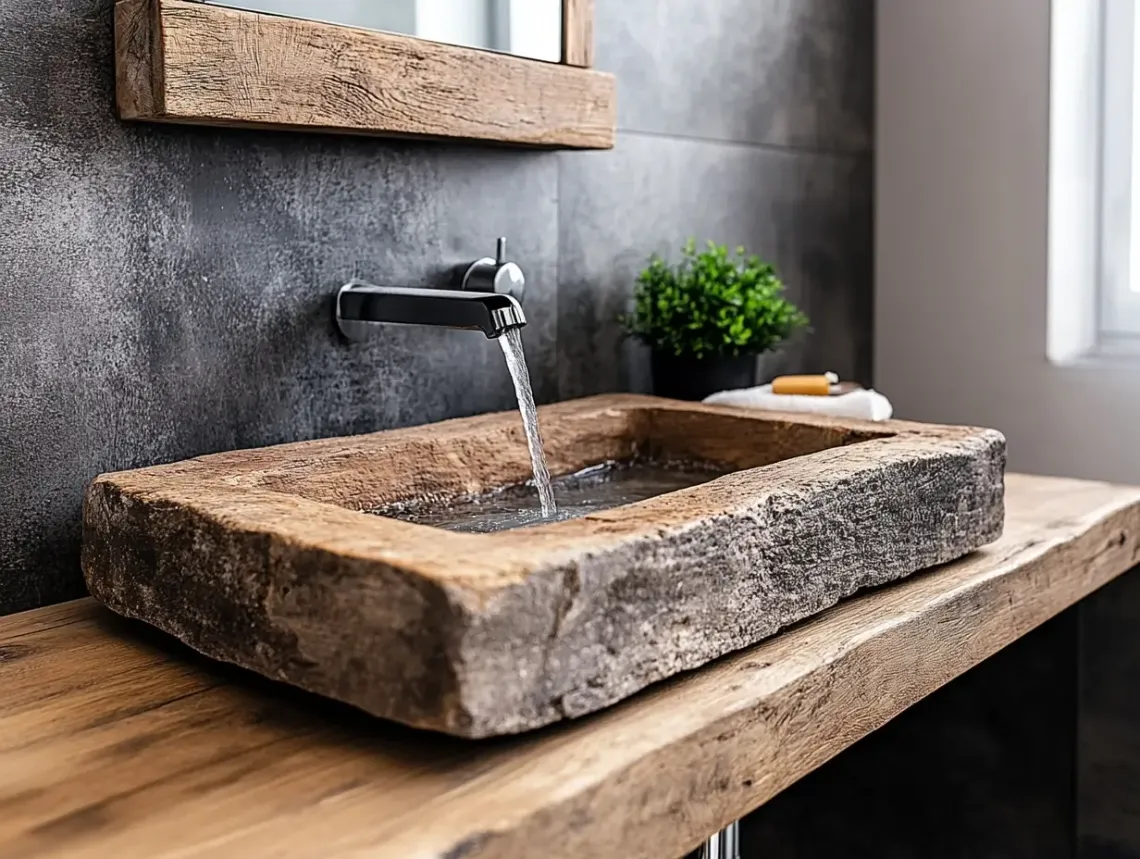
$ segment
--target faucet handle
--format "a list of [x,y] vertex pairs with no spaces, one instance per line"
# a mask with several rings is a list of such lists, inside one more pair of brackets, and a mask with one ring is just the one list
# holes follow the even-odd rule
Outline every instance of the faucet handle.
[[507,259],[507,237],[498,237],[496,249],[496,258],[484,257],[473,262],[467,266],[461,280],[461,289],[508,294],[522,302],[525,290],[525,277],[520,267]]

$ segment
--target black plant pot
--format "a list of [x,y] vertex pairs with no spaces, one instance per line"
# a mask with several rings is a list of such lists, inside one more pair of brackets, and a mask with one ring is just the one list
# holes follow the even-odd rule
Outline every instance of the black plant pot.
[[721,356],[698,359],[691,356],[678,356],[653,350],[651,357],[651,364],[654,392],[658,396],[691,401],[698,401],[713,393],[725,390],[750,387],[756,385],[757,369],[757,359],[755,355]]

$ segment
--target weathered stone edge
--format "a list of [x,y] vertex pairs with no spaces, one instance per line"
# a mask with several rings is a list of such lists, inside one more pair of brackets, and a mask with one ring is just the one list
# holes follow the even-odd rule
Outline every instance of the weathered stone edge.
[[[867,443],[867,456],[885,455],[882,469],[847,470],[852,447],[829,452],[838,467],[835,478],[819,480],[806,497],[776,493],[716,518],[717,540],[701,540],[699,523],[662,536],[635,539],[555,568],[534,571],[524,583],[505,589],[476,614],[466,613],[454,660],[464,710],[471,720],[469,735],[480,736],[521,731],[596,711],[663,679],[754,644],[785,627],[825,610],[858,590],[880,585],[955,559],[1001,537],[1004,518],[1005,438],[996,431],[982,430],[955,440],[910,438],[903,454],[894,439]],[[775,478],[781,467],[796,468],[791,461],[766,468]],[[638,592],[638,600],[622,599],[628,592]],[[824,469],[828,455],[814,455]],[[508,649],[489,642],[512,642]]]
[[112,476],[97,478],[89,487],[84,501],[83,573],[92,596],[117,613],[152,624],[206,655],[362,708],[374,715],[459,735],[469,733],[447,656],[447,637],[460,626],[446,594],[430,580],[402,569],[291,542],[279,534],[237,528],[210,511],[122,489]]
[[[965,554],[1001,535],[1004,440],[997,432],[979,431],[951,445],[943,438],[885,466],[899,492],[906,490],[909,468],[923,468],[925,494],[908,496],[916,509],[952,497],[963,510],[911,532],[916,551],[899,560],[894,544],[858,557],[858,575],[834,578],[832,590],[796,611],[771,614],[776,592],[747,586],[754,574],[739,575],[740,568],[814,569],[826,585],[836,557],[781,556],[777,544],[743,556],[735,539],[719,556],[684,529],[646,550],[644,537],[558,567],[535,570],[522,582],[485,601],[440,586],[412,572],[297,545],[274,534],[238,531],[206,511],[125,493],[110,479],[98,479],[89,490],[85,513],[84,567],[92,593],[114,610],[159,626],[206,654],[362,707],[376,715],[469,737],[522,731],[605,707],[656,681],[753,643],[832,604],[858,588],[881,583]],[[747,532],[782,527],[793,544],[811,530],[811,519],[794,506],[782,511],[738,510],[717,526]],[[877,497],[840,468],[840,486],[828,489],[826,479],[815,486],[812,503],[828,502],[828,491],[844,491],[850,501]],[[655,582],[661,594],[638,604],[614,600],[615,584]],[[612,618],[632,605],[655,616],[655,625]],[[662,575],[672,565],[707,570],[707,575]],[[213,559],[208,583],[195,574],[202,556]],[[859,509],[849,503],[832,514],[858,521]],[[882,523],[882,506],[869,505],[861,513]],[[643,631],[647,644],[627,640],[631,625]],[[884,472],[872,468],[857,477],[872,482]],[[852,454],[848,448],[835,451],[838,465]],[[716,572],[724,567],[738,572],[727,580]],[[957,497],[946,495],[947,488],[966,487]],[[240,571],[262,570],[260,576],[236,575]],[[688,600],[675,598],[688,587]]]

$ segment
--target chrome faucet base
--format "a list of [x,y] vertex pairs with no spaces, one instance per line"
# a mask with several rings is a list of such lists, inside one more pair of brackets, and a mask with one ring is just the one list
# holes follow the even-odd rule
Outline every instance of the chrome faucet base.
[[496,258],[485,257],[475,261],[466,268],[460,280],[460,289],[471,290],[509,294],[521,302],[524,296],[525,278],[521,269],[516,263],[507,260],[506,237],[500,237],[497,242],[497,251]]

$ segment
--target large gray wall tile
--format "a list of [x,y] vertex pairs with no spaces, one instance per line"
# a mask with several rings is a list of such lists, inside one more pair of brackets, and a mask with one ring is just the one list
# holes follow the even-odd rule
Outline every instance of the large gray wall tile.
[[[506,233],[529,278],[527,348],[540,401],[571,393],[645,384],[576,347],[558,354],[557,335],[616,351],[612,317],[637,265],[650,249],[668,250],[689,231],[744,242],[775,256],[818,317],[822,332],[809,346],[840,370],[866,366],[869,232],[868,159],[816,159],[623,135],[618,153],[561,155],[463,145],[122,124],[113,117],[112,0],[3,0],[0,4],[0,372],[0,614],[78,595],[79,503],[85,483],[97,473],[224,449],[414,423],[512,406],[512,394],[497,346],[469,333],[394,328],[367,345],[344,345],[331,328],[331,293],[352,275],[387,283],[439,283],[446,264],[490,252],[495,235]],[[659,133],[737,137],[782,145],[865,150],[869,139],[869,0],[767,0],[719,4],[604,1],[598,4],[599,53],[616,70],[624,120]],[[560,193],[570,204],[561,208],[566,302],[558,315]]]
[[812,318],[813,332],[787,353],[780,369],[815,371],[834,370],[846,378],[870,382],[871,256],[871,177],[868,157],[819,155],[625,133],[613,152],[590,158],[564,153],[560,214],[559,363],[560,395],[568,397],[613,390],[649,390],[648,353],[624,340],[616,317],[626,310],[637,274],[653,251],[673,257],[687,236],[741,246],[772,261],[788,287],[788,293]]
[[596,27],[598,67],[616,72],[619,82],[619,124],[622,129],[826,150],[867,151],[872,142],[874,0],[598,0]]
[[345,345],[333,331],[331,295],[353,275],[383,283],[440,283],[446,264],[492,253],[496,235],[505,234],[530,276],[525,339],[540,400],[555,397],[557,159],[554,154],[357,139],[120,125],[111,115],[109,2],[11,0],[0,7],[0,191],[0,256],[6,276],[0,282],[0,452],[0,612],[82,594],[77,562],[80,497],[94,474],[218,450],[368,430],[511,407],[514,397],[499,347],[476,333],[393,327],[366,345]]

